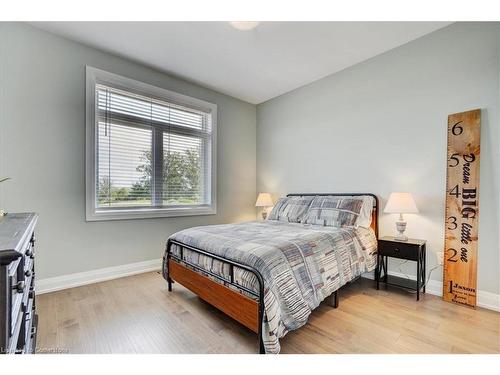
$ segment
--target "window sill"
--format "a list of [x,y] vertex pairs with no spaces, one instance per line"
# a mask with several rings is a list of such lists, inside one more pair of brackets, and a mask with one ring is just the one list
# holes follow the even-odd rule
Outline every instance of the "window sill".
[[191,216],[212,215],[216,215],[216,207],[197,207],[195,208],[189,207],[183,208],[161,208],[153,209],[155,208],[135,209],[100,210],[91,210],[86,212],[86,221],[97,221],[120,220],[138,219],[159,218],[174,217]]

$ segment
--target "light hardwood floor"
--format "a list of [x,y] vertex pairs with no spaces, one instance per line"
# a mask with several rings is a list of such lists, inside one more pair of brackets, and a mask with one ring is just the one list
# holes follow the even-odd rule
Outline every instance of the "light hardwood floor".
[[[153,272],[37,296],[37,307],[40,321],[37,346],[40,352],[101,353],[258,353],[257,336],[209,305],[178,284],[174,284],[174,292],[168,293],[166,283],[159,273]],[[372,280],[362,279],[342,289],[339,309],[334,309],[324,302],[312,314],[307,325],[286,335],[281,341],[282,353],[500,353],[500,313],[478,308],[474,310],[445,302],[436,296],[426,295],[417,303],[413,294],[394,288],[375,291]]]

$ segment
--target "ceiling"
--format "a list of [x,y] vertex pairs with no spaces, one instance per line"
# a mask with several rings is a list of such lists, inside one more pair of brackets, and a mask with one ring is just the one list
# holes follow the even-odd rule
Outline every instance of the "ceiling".
[[239,31],[230,26],[228,22],[37,22],[32,25],[88,45],[132,60],[162,71],[254,104],[258,104],[399,46],[445,26],[450,22],[261,22],[255,29],[248,31]]

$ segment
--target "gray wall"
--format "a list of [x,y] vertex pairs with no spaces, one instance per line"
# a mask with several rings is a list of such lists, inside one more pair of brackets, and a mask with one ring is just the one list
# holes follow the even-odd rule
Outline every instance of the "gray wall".
[[[448,114],[482,107],[481,181],[478,286],[480,290],[496,293],[500,293],[499,226],[500,149],[499,120],[499,24],[463,24],[455,24],[362,63],[257,106],[257,191],[269,191],[279,196],[289,192],[333,192],[364,191],[375,192],[380,198],[383,209],[390,191],[409,191],[413,193],[421,212],[417,215],[407,215],[409,236],[428,240],[428,268],[436,264],[435,252],[444,250],[444,207],[446,167],[446,127]],[[392,235],[395,231],[395,215],[380,214],[381,235]],[[436,270],[431,277],[436,280],[442,280],[441,270]],[[411,274],[411,268],[406,265],[402,269]]]
[[[0,206],[9,211],[35,211],[39,213],[37,269],[39,277],[43,278],[158,258],[162,256],[165,241],[168,235],[184,228],[193,226],[255,219],[256,177],[256,110],[255,106],[155,71],[114,56],[39,30],[24,24],[0,23],[0,176],[9,176],[13,179],[0,188]],[[85,222],[84,144],[85,140],[85,64],[214,103],[218,105],[218,215],[206,216],[100,222]]]

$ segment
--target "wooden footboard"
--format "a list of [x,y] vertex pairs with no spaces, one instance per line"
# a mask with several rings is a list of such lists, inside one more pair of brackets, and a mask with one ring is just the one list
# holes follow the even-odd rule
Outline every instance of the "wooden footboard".
[[[264,316],[264,282],[260,273],[254,268],[219,256],[174,240],[168,239],[164,262],[166,270],[164,274],[168,283],[168,290],[172,291],[173,280],[186,287],[201,298],[259,335],[259,352],[264,355],[265,351],[262,334],[262,327]],[[198,265],[191,263],[183,256],[186,249],[222,262],[229,266],[230,274],[230,280],[202,268]],[[234,281],[234,267],[245,270],[255,275],[258,285],[258,292],[240,285]],[[173,245],[179,246],[179,254],[172,254]],[[255,298],[255,300],[241,293],[242,291]],[[215,279],[222,282],[214,281]]]
[[[210,304],[251,330],[258,334],[260,345],[260,354],[265,354],[262,332],[262,327],[264,316],[264,286],[262,276],[252,268],[187,245],[169,239],[167,245],[167,250],[164,260],[164,266],[167,271],[164,275],[168,283],[168,290],[172,292],[172,285],[174,281],[182,285]],[[186,249],[200,253],[226,263],[230,265],[231,279],[227,280],[220,276],[211,273],[207,270],[201,269],[198,265],[190,263],[184,259],[183,252]],[[248,289],[234,282],[234,267],[239,267],[253,273],[256,277],[259,285],[259,293]],[[336,309],[339,304],[338,290],[331,295],[331,305]],[[180,250],[180,256],[172,254],[172,244],[179,246]],[[242,291],[253,295],[257,298],[255,300],[241,293]],[[211,277],[204,275],[208,273],[213,277],[224,282],[222,283],[216,282]],[[226,284],[233,286],[236,290],[225,285]]]
[[213,306],[217,308],[254,332],[259,334],[259,303],[235,290],[216,282],[186,267],[169,258],[168,262],[169,274],[172,279],[185,287]]

